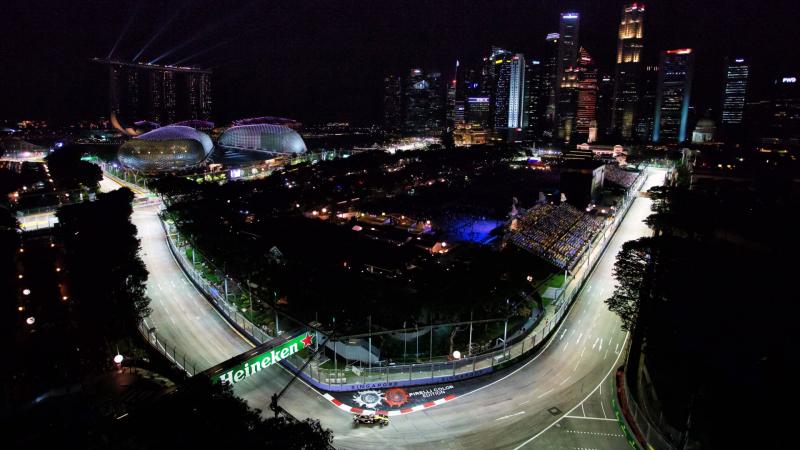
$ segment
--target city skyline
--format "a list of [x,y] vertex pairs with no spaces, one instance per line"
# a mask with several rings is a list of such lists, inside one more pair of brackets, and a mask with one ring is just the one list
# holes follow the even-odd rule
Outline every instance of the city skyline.
[[[21,4],[9,3],[3,34],[27,36],[29,45],[4,47],[3,57],[24,62],[0,74],[5,89],[1,103],[0,118],[11,118],[12,113],[28,118],[64,120],[67,102],[87,119],[101,114],[86,60],[107,55],[114,46],[114,57],[133,59],[145,46],[141,59],[170,65],[178,62],[215,68],[215,117],[233,119],[236,112],[292,116],[307,122],[346,120],[364,124],[380,112],[383,76],[417,66],[438,71],[450,78],[456,58],[465,63],[477,60],[490,44],[524,54],[527,59],[544,59],[546,33],[557,32],[560,13],[574,11],[580,13],[580,43],[593,56],[601,74],[613,73],[616,58],[619,20],[624,1],[597,5],[590,2],[528,2],[499,5],[477,2],[468,11],[457,4],[431,5],[426,14],[411,5],[359,6],[353,8],[313,2],[304,8],[281,6],[266,12],[257,1],[229,11],[212,2],[192,8],[177,6],[158,15],[146,15],[154,5],[125,3],[113,8],[124,15],[110,15],[100,7],[75,13],[48,2],[37,2],[23,10]],[[746,56],[751,62],[752,94],[758,98],[770,79],[796,69],[797,62],[783,57],[776,47],[765,45],[780,36],[790,42],[797,31],[787,23],[793,9],[789,2],[774,4],[770,13],[742,2],[725,7],[713,2],[700,9],[685,1],[668,2],[646,2],[644,64],[656,64],[658,52],[670,48],[694,47],[699,69],[695,82],[695,105],[701,110],[711,108],[719,113],[721,92],[714,85],[720,81],[724,56]],[[320,22],[324,13],[349,11],[337,34],[292,33],[292,27]],[[79,38],[70,30],[88,20],[109,22],[109,31]],[[193,29],[206,23],[214,10],[236,33],[221,32],[219,25],[199,32]],[[62,19],[51,29],[28,36],[30,25],[57,14]],[[282,54],[287,50],[305,52],[309,57],[288,61]],[[265,44],[262,37],[272,34],[280,35],[281,45]],[[735,39],[729,39],[737,24],[744,32]],[[433,38],[434,45],[419,45],[422,41]],[[489,24],[479,19],[487,15],[494,18]],[[254,95],[242,96],[241,90],[253,91]],[[170,38],[184,29],[184,37]],[[298,84],[300,78],[314,81]],[[61,102],[45,101],[57,97]]]
[[[5,448],[163,449],[180,448],[380,449],[387,448],[676,450],[791,447],[793,436],[771,423],[791,405],[783,400],[792,381],[792,346],[785,333],[798,318],[793,281],[800,241],[794,216],[800,206],[800,61],[791,51],[800,37],[798,0],[619,1],[573,0],[306,1],[302,2],[195,0],[5,0],[0,22],[0,322],[8,362],[0,391]],[[747,320],[749,311],[766,311],[769,320]]]

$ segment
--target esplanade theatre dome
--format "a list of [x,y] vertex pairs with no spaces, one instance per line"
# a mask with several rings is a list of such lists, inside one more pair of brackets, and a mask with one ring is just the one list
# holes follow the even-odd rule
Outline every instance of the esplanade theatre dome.
[[118,155],[119,161],[126,167],[148,173],[186,169],[200,164],[209,156],[214,146],[209,136],[188,126],[172,125],[153,130],[131,139],[121,146]]
[[292,127],[297,126],[297,123],[288,119],[266,117],[264,118],[246,119],[235,122],[232,126],[223,132],[218,141],[220,147],[238,150],[243,150],[280,155],[291,155],[302,154],[307,151],[306,145],[302,138]]

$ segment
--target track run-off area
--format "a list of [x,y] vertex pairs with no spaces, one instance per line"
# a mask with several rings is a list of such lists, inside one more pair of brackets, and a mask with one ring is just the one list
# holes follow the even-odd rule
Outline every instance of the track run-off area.
[[[386,427],[354,426],[351,417],[299,379],[280,399],[280,405],[297,418],[314,417],[335,433],[334,444],[337,448],[567,448],[622,449],[629,448],[612,413],[610,400],[613,396],[612,374],[622,361],[627,335],[621,330],[619,318],[608,310],[604,302],[614,290],[613,268],[616,256],[624,242],[651,234],[643,220],[651,213],[651,199],[639,195],[633,202],[569,312],[545,347],[535,356],[512,368],[486,378],[484,383],[471,380],[475,388],[442,405],[394,417]],[[170,252],[158,215],[159,205],[137,207],[131,216],[141,238],[141,256],[149,272],[147,290],[152,311],[146,322],[161,338],[186,356],[201,371],[252,348],[251,344],[228,324],[186,277]],[[276,364],[236,384],[234,391],[252,406],[270,414],[268,407],[271,395],[280,391],[293,375]],[[648,168],[642,191],[663,183],[666,171]]]

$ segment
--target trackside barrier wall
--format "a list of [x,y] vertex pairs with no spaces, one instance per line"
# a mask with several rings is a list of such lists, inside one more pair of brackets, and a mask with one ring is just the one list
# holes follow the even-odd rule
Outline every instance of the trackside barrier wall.
[[675,430],[674,437],[663,433],[660,428],[652,424],[646,414],[644,414],[634,398],[630,394],[626,377],[620,368],[615,378],[617,389],[617,398],[614,402],[615,412],[627,439],[634,438],[639,446],[646,449],[659,450],[677,450],[681,446],[676,442],[681,442],[685,436]]
[[[151,346],[188,375],[193,376],[198,373],[198,369],[197,365],[187,357],[185,353],[179,352],[175,346],[170,344],[156,333],[155,329],[149,327],[146,319],[139,323],[138,329],[143,338],[148,341]],[[202,372],[203,367],[199,368]]]

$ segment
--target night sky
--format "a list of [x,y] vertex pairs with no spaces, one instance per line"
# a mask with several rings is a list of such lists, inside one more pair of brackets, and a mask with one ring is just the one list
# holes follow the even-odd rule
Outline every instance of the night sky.
[[[582,13],[581,42],[596,59],[602,72],[612,71],[621,1],[472,0],[454,1],[318,1],[122,0],[42,1],[3,0],[0,20],[0,119],[40,118],[55,121],[97,117],[106,113],[101,73],[89,58],[107,56],[128,23],[113,58],[130,60],[155,36],[139,60],[147,62],[171,50],[159,63],[174,63],[192,56],[184,63],[214,68],[214,116],[220,121],[250,115],[285,115],[308,123],[347,120],[357,123],[379,122],[382,98],[382,76],[417,66],[439,69],[449,76],[458,57],[464,63],[478,61],[492,44],[535,56],[540,55],[546,33],[557,31],[558,13],[572,8]],[[717,106],[724,55],[752,56],[756,96],[770,78],[800,70],[796,45],[800,37],[800,3],[796,0],[658,0],[648,2],[645,28],[647,60],[656,61],[659,49],[689,47],[697,49],[696,78],[693,103],[700,110]]]

